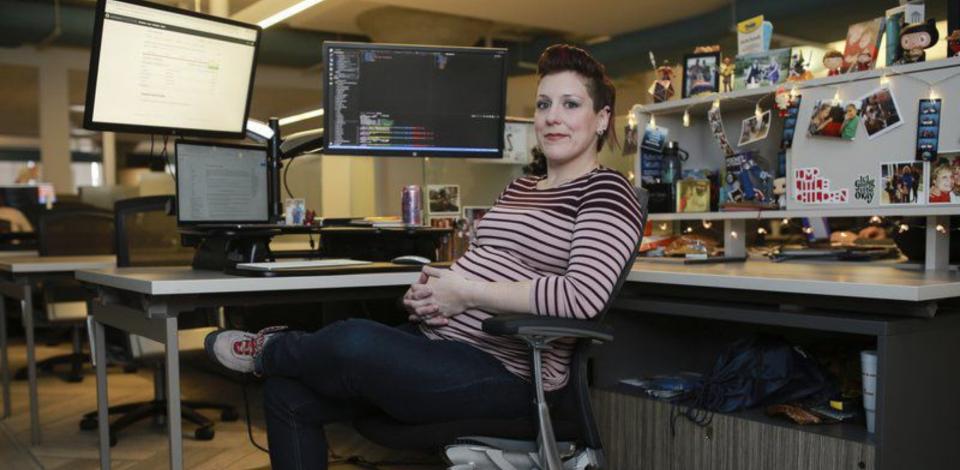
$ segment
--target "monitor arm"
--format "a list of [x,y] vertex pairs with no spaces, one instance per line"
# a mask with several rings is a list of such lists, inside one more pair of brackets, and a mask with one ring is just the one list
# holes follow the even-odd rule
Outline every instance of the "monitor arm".
[[324,145],[324,128],[309,130],[295,133],[283,138],[280,148],[281,159],[290,159],[297,156],[322,150]]

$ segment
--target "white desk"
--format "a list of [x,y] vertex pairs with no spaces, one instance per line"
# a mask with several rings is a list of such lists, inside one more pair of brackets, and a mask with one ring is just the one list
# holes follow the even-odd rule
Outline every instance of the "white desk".
[[778,293],[811,294],[868,299],[918,302],[960,297],[960,273],[916,271],[898,269],[888,264],[875,265],[858,262],[814,262],[792,261],[776,263],[763,259],[751,259],[745,262],[688,265],[650,261],[638,261],[627,278],[628,282],[643,282],[660,284],[733,289],[745,289]]
[[9,257],[0,252],[0,375],[2,379],[3,399],[3,418],[11,414],[10,393],[10,375],[7,352],[7,343],[5,299],[9,298],[20,301],[22,321],[24,326],[27,346],[27,362],[31,423],[31,444],[38,445],[41,439],[39,421],[33,314],[33,288],[38,281],[64,277],[71,278],[76,269],[98,269],[113,266],[115,262],[115,256],[53,256],[43,257],[20,254]]
[[[939,468],[960,458],[960,430],[951,418],[960,415],[960,376],[944,371],[943,366],[960,355],[960,273],[909,271],[884,263],[790,261],[779,263],[753,258],[745,263],[683,264],[641,260],[635,264],[605,321],[616,331],[617,339],[594,354],[593,378],[603,434],[638,436],[628,449],[612,445],[607,457],[612,468],[658,465],[688,466],[695,461],[736,465],[728,456],[742,451],[763,458],[767,467],[788,467],[787,456],[795,461],[822,455],[848,455],[847,459],[828,457],[816,468],[833,469],[862,467],[880,470],[910,468]],[[704,434],[679,427],[668,451],[658,447],[657,431],[672,423],[659,418],[657,406],[618,386],[621,379],[673,373],[678,370],[706,371],[732,340],[759,333],[796,334],[807,341],[833,345],[838,350],[875,349],[877,353],[876,433],[868,436],[863,425],[855,422],[828,426],[788,426],[782,434],[779,421],[756,422],[749,411],[725,414],[712,429],[717,433],[709,446],[702,445]],[[643,411],[630,421],[619,416],[627,406]],[[769,450],[786,442],[792,443],[768,454]]]
[[[93,271],[81,270],[76,273],[77,280],[97,286],[99,296],[90,303],[89,313],[94,321],[94,350],[97,364],[105,364],[104,324],[153,339],[164,344],[166,353],[167,397],[168,401],[167,418],[170,453],[170,469],[183,469],[177,319],[179,313],[210,306],[294,303],[310,300],[357,298],[371,298],[384,295],[395,296],[397,290],[415,282],[419,276],[418,271],[326,275],[319,276],[259,278],[232,276],[212,271],[196,271],[187,267],[158,267],[154,268],[112,268]],[[107,377],[103,367],[96,367],[101,469],[110,469],[110,439],[108,415]]]

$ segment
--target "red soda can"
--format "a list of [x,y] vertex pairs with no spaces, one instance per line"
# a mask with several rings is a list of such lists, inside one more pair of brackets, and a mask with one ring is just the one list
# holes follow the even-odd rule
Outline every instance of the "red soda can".
[[405,225],[412,226],[418,226],[422,225],[421,194],[421,188],[417,185],[408,185],[403,188],[401,201],[402,221]]

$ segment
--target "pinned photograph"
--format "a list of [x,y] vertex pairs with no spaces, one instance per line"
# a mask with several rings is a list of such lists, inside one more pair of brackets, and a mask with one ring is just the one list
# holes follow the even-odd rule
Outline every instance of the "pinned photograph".
[[759,120],[756,114],[742,121],[742,126],[738,146],[742,146],[765,139],[766,139],[770,128],[771,120],[771,112],[768,110],[759,115]]
[[931,162],[930,171],[930,177],[927,185],[929,189],[929,196],[928,201],[932,204],[940,204],[947,203],[956,204],[960,203],[960,153],[952,154],[940,154],[935,160]]
[[633,155],[637,153],[638,149],[638,125],[632,125],[628,123],[624,128],[624,141],[622,151],[622,155]]
[[664,147],[666,143],[669,132],[669,129],[661,127],[648,125],[645,130],[642,140],[640,144],[641,148],[657,153],[662,153]]
[[932,161],[937,157],[939,146],[940,117],[942,102],[940,99],[920,99],[919,102],[917,138],[916,145],[916,160],[921,161]]
[[791,48],[784,48],[758,53],[736,56],[734,89],[749,89],[780,84],[786,81],[788,76],[791,62]]
[[720,52],[711,53],[689,54],[685,56],[684,60],[683,77],[683,98],[709,93],[715,93],[719,91]]
[[846,140],[853,140],[856,135],[860,119],[860,102],[837,103],[829,100],[820,100],[815,103],[808,130],[809,136],[819,136],[839,138]]
[[460,198],[460,189],[459,185],[428,185],[428,208],[431,216],[459,216],[461,207]]
[[859,100],[861,104],[860,111],[864,126],[869,138],[873,138],[883,134],[901,125],[903,121],[891,91],[887,88],[881,88],[865,96]]
[[907,162],[885,163],[881,165],[881,204],[887,205],[908,204],[916,204],[921,201],[926,201],[926,187],[923,183],[924,171],[924,163],[912,161]]
[[463,218],[466,230],[471,241],[476,239],[478,224],[490,209],[490,207],[484,206],[463,206]]
[[727,139],[723,125],[722,116],[719,107],[711,107],[708,111],[708,120],[712,134],[713,134],[718,146],[725,156],[735,155],[735,151],[729,143]]

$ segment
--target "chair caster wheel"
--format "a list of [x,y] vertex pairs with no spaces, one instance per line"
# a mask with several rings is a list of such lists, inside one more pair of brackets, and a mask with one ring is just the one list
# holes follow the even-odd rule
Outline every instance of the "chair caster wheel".
[[215,432],[212,427],[206,426],[208,427],[203,427],[199,428],[195,431],[194,435],[197,440],[201,440],[206,441],[214,439]]
[[111,448],[116,446],[118,439],[115,435],[111,433],[109,437],[109,445]]
[[82,375],[78,375],[74,376],[75,375],[70,375],[65,378],[65,381],[71,383],[79,383],[83,381],[83,377]]
[[90,430],[94,430],[98,428],[98,420],[94,418],[83,418],[80,422],[79,426],[81,430],[89,431]]
[[239,414],[236,410],[232,409],[222,410],[221,416],[221,420],[225,422],[231,422],[239,420]]
[[138,371],[138,367],[135,365],[124,365],[123,368],[123,372],[128,374],[132,373],[136,373]]

